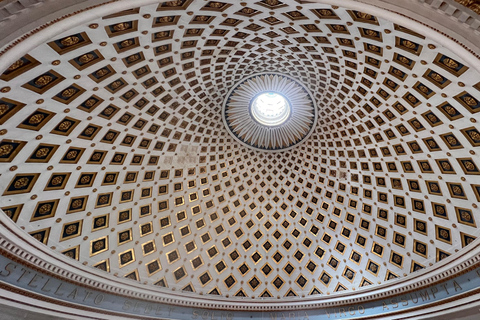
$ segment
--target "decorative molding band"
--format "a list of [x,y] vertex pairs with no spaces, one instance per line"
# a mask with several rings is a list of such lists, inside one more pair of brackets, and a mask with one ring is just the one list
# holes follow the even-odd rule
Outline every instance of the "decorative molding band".
[[478,15],[480,15],[480,1],[476,0],[454,0],[458,3],[466,7],[474,12]]
[[0,57],[6,52],[17,45],[22,42],[26,39],[48,27],[68,18],[69,18],[83,12],[91,10],[108,4],[120,1],[121,0],[110,0],[103,3],[85,8],[60,17],[47,23],[40,26],[31,31],[20,38],[14,41],[10,44],[5,47],[1,52],[0,50]]
[[4,0],[2,1],[0,0],[0,22],[12,19],[14,17],[20,14],[24,11],[32,8],[42,4],[46,1],[44,0],[13,0],[15,1]]
[[[397,310],[392,306],[392,311],[408,310],[409,308],[439,303],[444,299],[450,299],[480,287],[480,239],[474,242],[463,251],[451,256],[431,268],[416,272],[407,277],[392,281],[386,284],[351,292],[338,293],[332,296],[325,296],[305,298],[293,298],[288,302],[271,299],[257,299],[225,298],[193,295],[188,293],[177,293],[167,292],[124,279],[120,279],[108,274],[102,276],[74,260],[66,261],[60,253],[54,252],[17,228],[11,221],[1,219],[0,228],[0,281],[34,293],[50,296],[50,298],[67,303],[74,303],[92,308],[101,308],[106,311],[119,312],[135,315],[138,310],[134,306],[139,305],[152,310],[159,309],[157,317],[166,317],[173,316],[178,319],[186,319],[200,314],[206,310],[221,310],[242,313],[242,317],[257,318],[262,315],[257,312],[268,312],[297,311],[306,312],[309,317],[338,313],[340,308],[354,308],[358,316],[366,316],[370,318],[383,315],[380,311],[384,305],[403,305]],[[169,309],[179,313],[174,315],[165,314]],[[91,299],[83,299],[86,294]],[[406,300],[412,303],[400,303]],[[83,294],[82,300],[79,293]]]
[[467,3],[473,3],[473,0],[416,0],[425,5],[430,7],[434,10],[442,13],[452,19],[476,31],[480,31],[480,8],[478,3],[474,6],[475,4],[468,5]]
[[[460,23],[468,26],[474,30],[480,31],[480,17],[477,12],[472,14],[473,7],[477,10],[479,5],[476,0],[449,0],[415,0],[431,7],[436,11],[439,11]],[[48,27],[58,22],[87,11],[112,3],[122,1],[120,0],[109,0],[101,3],[81,9],[55,19],[38,27],[7,45],[0,51],[0,58],[8,51],[31,36]],[[22,13],[27,10],[39,5],[44,5],[45,0],[31,0],[27,1],[19,0],[14,0],[4,4],[0,3],[0,22],[11,19],[15,16]],[[354,0],[353,1],[367,4],[401,15],[406,18],[421,24],[447,37],[456,42],[480,60],[480,55],[478,55],[476,50],[471,49],[452,37],[420,21],[396,11],[386,9],[379,5],[370,3],[370,1]],[[309,0],[303,2],[323,2],[318,0]],[[462,4],[469,2],[474,4],[467,6]],[[384,0],[380,2],[389,3]]]

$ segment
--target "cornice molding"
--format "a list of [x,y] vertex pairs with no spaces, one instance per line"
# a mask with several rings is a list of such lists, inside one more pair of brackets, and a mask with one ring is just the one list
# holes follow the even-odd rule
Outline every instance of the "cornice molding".
[[321,309],[354,305],[393,297],[424,289],[459,276],[468,272],[480,266],[480,239],[476,240],[466,248],[429,268],[413,273],[406,277],[392,280],[387,283],[370,288],[366,287],[357,291],[338,293],[332,296],[328,296],[300,298],[292,297],[289,303],[285,300],[275,301],[245,299],[202,296],[181,292],[168,292],[124,279],[117,278],[110,274],[100,275],[91,268],[85,266],[74,260],[66,260],[62,254],[53,251],[16,227],[13,222],[3,218],[0,222],[0,253],[10,259],[36,271],[78,286],[127,298],[133,298],[151,302],[156,302],[170,305],[218,310],[239,311],[273,311]]
[[[480,44],[478,38],[480,31],[480,14],[473,9],[478,9],[479,4],[472,0],[415,0],[411,1],[375,0],[352,0],[356,2],[363,3],[399,13],[404,12],[409,12],[408,17],[425,23],[431,26],[435,23],[441,26],[445,24],[446,30],[453,31],[452,37],[460,40],[458,36],[470,32],[471,36],[463,39],[473,41],[471,46],[467,41],[462,41],[474,51],[479,48]],[[86,10],[111,2],[111,0],[84,0],[80,1],[72,0],[53,1],[39,0],[2,0],[0,4],[0,26],[6,31],[0,37],[0,48],[25,34],[26,29],[35,30],[46,26],[55,21]],[[309,0],[300,2],[306,3],[313,2],[324,2],[320,0]],[[423,8],[427,10],[418,10]]]
[[[80,3],[74,0],[45,2],[44,0],[33,0],[37,2],[27,5],[23,3],[14,5],[21,0],[15,0],[5,5],[0,4],[0,26],[5,30],[4,37],[0,36],[0,58],[23,42],[29,38],[48,28],[48,34],[52,35],[63,31],[63,26],[56,24],[74,16],[75,25],[111,11],[107,10],[108,4],[117,3],[115,8],[120,11],[156,1],[139,0],[124,2],[120,0],[85,0]],[[471,56],[480,59],[480,57],[476,52],[480,52],[480,16],[464,6],[452,0],[441,1],[437,0],[415,0],[413,5],[410,0],[407,4],[391,0],[347,0],[342,6],[361,9],[365,4],[384,13],[383,17],[393,21],[392,17],[397,17],[414,22],[428,30],[434,30],[439,37],[448,39],[464,49]],[[10,65],[17,58],[9,59],[13,55],[8,55],[4,61],[0,60],[0,69]],[[322,3],[334,5],[339,4],[335,1],[327,0],[310,0],[300,2],[309,3]],[[58,27],[55,29],[49,28],[54,25]],[[101,8],[105,10],[92,11]],[[30,29],[29,33],[24,31]],[[446,15],[449,19],[445,20]]]

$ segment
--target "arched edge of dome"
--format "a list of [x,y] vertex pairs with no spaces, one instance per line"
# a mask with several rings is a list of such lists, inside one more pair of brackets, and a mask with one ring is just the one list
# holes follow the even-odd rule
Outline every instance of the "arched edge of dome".
[[[476,51],[466,47],[451,37],[434,28],[429,26],[425,23],[414,19],[403,14],[395,11],[382,8],[378,5],[374,5],[356,1],[354,0],[345,0],[342,4],[342,6],[353,10],[366,11],[371,14],[400,25],[408,25],[408,28],[415,32],[419,33],[426,36],[454,52],[466,62],[478,71],[480,71],[480,64],[478,63],[480,56]],[[312,3],[321,3],[331,5],[338,5],[338,1],[334,0],[312,0]],[[431,32],[432,30],[436,32]]]
[[[66,30],[103,16],[106,15],[158,2],[158,0],[138,0],[134,1],[124,0],[111,0],[106,2],[97,4],[76,11],[44,24],[36,28],[23,36],[0,48],[0,70],[4,70],[14,63],[18,58],[44,42],[62,33]],[[467,48],[464,44],[460,43],[450,36],[426,24],[398,12],[382,8],[377,3],[375,5],[354,0],[343,0],[342,7],[355,10],[366,11],[379,17],[401,25],[408,25],[411,30],[424,35],[428,35],[431,39],[453,51],[467,63],[480,72],[479,56],[474,49]],[[323,4],[337,6],[339,1],[333,0],[311,0],[308,4]],[[51,28],[54,24],[57,28]],[[464,10],[469,10],[466,6]]]
[[[175,306],[216,310],[260,312],[274,312],[304,310],[318,310],[328,308],[336,308],[389,299],[413,292],[418,292],[471,272],[476,272],[478,281],[472,281],[472,285],[480,281],[480,237],[464,249],[454,254],[431,267],[412,273],[405,277],[396,279],[370,288],[366,287],[353,291],[337,293],[333,295],[328,295],[304,297],[289,297],[289,300],[228,298],[213,296],[200,296],[183,292],[172,292],[150,287],[126,279],[118,278],[108,273],[102,274],[95,272],[92,267],[87,267],[74,260],[65,260],[61,253],[53,251],[16,227],[13,221],[1,217],[0,222],[0,252],[2,257],[31,269],[40,274],[45,274],[66,283],[128,299],[134,299]],[[13,271],[3,265],[0,269],[0,276],[5,277]],[[435,299],[429,300],[430,303],[435,303]],[[0,214],[5,217],[3,212],[0,208]],[[66,299],[56,297],[60,300]]]

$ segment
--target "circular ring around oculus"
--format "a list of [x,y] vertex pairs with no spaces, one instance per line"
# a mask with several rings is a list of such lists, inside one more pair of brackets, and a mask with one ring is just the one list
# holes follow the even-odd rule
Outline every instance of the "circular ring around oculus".
[[282,151],[292,148],[307,139],[313,131],[317,120],[317,112],[314,98],[305,86],[294,78],[280,73],[269,72],[251,75],[238,82],[229,92],[224,102],[222,116],[227,129],[232,136],[239,142],[253,149],[265,151]]

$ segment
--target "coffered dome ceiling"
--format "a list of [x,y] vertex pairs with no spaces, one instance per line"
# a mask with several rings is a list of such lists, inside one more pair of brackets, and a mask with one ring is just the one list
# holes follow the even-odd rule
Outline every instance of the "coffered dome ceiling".
[[[454,53],[428,37],[367,13],[321,4],[271,0],[238,2],[180,0],[153,4],[116,13],[71,28],[26,53],[0,76],[0,204],[3,211],[22,229],[52,249],[85,265],[149,285],[222,296],[277,297],[325,294],[379,284],[432,265],[464,248],[478,236],[480,192],[478,147],[479,143],[480,73]],[[312,93],[318,117],[309,136],[289,150],[275,152],[255,151],[234,139],[223,123],[222,106],[231,89],[244,78],[257,73],[273,73],[291,77]]]

